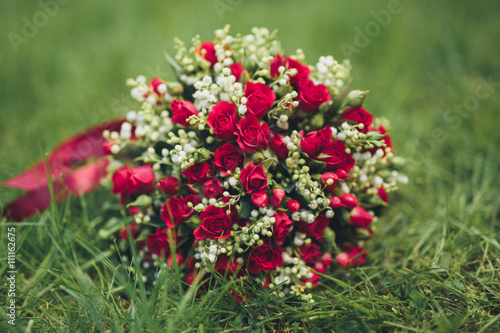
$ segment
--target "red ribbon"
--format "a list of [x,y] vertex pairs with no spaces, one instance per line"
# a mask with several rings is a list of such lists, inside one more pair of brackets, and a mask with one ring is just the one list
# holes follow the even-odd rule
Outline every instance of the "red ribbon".
[[[3,182],[2,186],[15,187],[29,192],[6,205],[3,216],[14,221],[21,221],[46,209],[50,204],[50,193],[47,180],[52,178],[55,199],[57,203],[61,203],[71,195],[78,196],[96,189],[100,185],[100,181],[106,174],[106,168],[108,164],[103,147],[106,142],[102,135],[103,130],[119,131],[124,120],[120,119],[102,124],[91,128],[67,140],[54,149],[47,159],[39,162],[21,174],[9,180]],[[78,166],[88,162],[92,158],[97,158],[96,160],[83,166]],[[50,169],[50,176],[46,172],[47,162]]]

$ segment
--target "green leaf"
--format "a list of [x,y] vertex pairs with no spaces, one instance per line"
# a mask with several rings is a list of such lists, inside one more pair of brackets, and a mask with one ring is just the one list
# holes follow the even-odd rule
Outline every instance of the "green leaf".
[[369,132],[367,136],[369,140],[373,140],[378,141],[388,135],[386,134],[381,134],[374,132]]
[[178,228],[178,235],[182,237],[187,237],[191,235],[192,235],[193,231],[194,230],[189,227],[189,224],[185,223],[181,223]]
[[262,165],[265,171],[267,171],[276,160],[274,159],[268,159],[264,160],[259,164]]
[[174,58],[166,51],[164,51],[164,55],[167,61],[171,66],[175,73],[176,77],[180,77],[184,72],[184,71],[182,68]]
[[150,225],[156,227],[165,227],[166,225],[166,223],[162,220],[160,215],[159,214],[155,214],[151,216],[150,217],[150,221],[146,223],[144,222],[145,225]]
[[310,162],[308,164],[310,171],[311,174],[315,173],[319,173],[325,168],[327,164],[325,162],[316,160],[310,160]]
[[240,207],[238,211],[238,216],[241,218],[249,218],[250,216],[251,211],[253,207],[253,202],[252,204],[250,196],[245,196],[240,199]]

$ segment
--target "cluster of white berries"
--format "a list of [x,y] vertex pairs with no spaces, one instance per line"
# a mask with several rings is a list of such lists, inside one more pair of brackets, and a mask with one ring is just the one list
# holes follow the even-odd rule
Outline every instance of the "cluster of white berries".
[[345,86],[350,76],[351,66],[349,60],[344,60],[341,64],[337,61],[331,56],[321,56],[316,66],[316,71],[313,71],[312,79],[316,84],[321,83],[328,87],[328,88],[334,97],[339,94]]
[[[246,244],[247,248],[256,245],[260,246],[264,243],[261,237],[271,237],[273,234],[273,226],[276,222],[276,218],[274,217],[275,211],[271,208],[262,208],[258,210],[254,210],[251,212],[252,220],[252,224],[241,227],[237,224],[233,225],[232,235],[237,242]],[[238,253],[242,253],[245,252],[245,248],[237,248]]]
[[210,270],[208,265],[214,265],[217,261],[218,256],[223,253],[231,255],[232,246],[227,244],[223,244],[220,239],[218,240],[210,240],[200,241],[199,245],[196,250],[194,257],[197,261],[195,265],[196,268],[204,268],[208,273]]
[[312,295],[305,292],[312,288],[312,283],[308,282],[304,284],[301,280],[306,279],[310,279],[314,276],[310,269],[303,260],[292,254],[292,248],[285,248],[286,251],[282,253],[283,265],[276,268],[276,274],[273,281],[269,285],[270,289],[278,285],[283,285],[284,287],[278,296],[284,297],[283,296],[290,293],[299,297],[303,300],[313,303]]
[[162,83],[157,86],[157,92],[153,91],[152,87],[148,86],[146,77],[144,75],[140,75],[135,79],[130,78],[126,81],[127,85],[133,87],[131,90],[131,96],[136,100],[140,102],[146,102],[153,106],[162,105],[166,102],[170,102],[172,100],[172,96],[168,93],[168,89],[166,83]]
[[221,88],[216,84],[212,84],[212,77],[208,76],[204,76],[202,80],[195,82],[194,86],[197,90],[193,93],[194,103],[197,109],[201,110],[205,109],[210,110],[212,105],[215,105],[218,101],[217,97]]
[[[251,31],[252,33],[242,37],[234,39],[234,44],[239,43],[241,52],[247,52],[246,56],[258,66],[256,67],[265,68],[269,61],[271,61],[274,55],[280,52],[281,48],[279,41],[275,38],[276,34],[276,31],[271,32],[265,28],[258,28],[254,27]],[[243,57],[243,54],[239,55]]]

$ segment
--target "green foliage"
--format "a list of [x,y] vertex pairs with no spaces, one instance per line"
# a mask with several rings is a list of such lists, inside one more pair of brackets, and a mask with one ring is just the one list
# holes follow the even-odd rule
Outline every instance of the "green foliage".
[[[280,298],[257,286],[247,287],[248,300],[241,304],[235,298],[242,290],[240,283],[215,276],[192,289],[183,286],[176,269],[161,271],[153,288],[142,281],[142,268],[137,258],[123,263],[116,247],[98,236],[113,212],[118,213],[117,199],[110,202],[106,188],[60,205],[27,222],[0,224],[0,251],[1,305],[7,298],[6,279],[7,227],[16,227],[17,303],[16,329],[5,322],[4,308],[0,309],[0,331],[58,331],[93,332],[164,331],[205,332],[221,331],[262,332],[430,332],[500,332],[500,306],[499,179],[498,86],[472,110],[453,108],[472,99],[482,79],[500,81],[500,46],[491,39],[500,32],[498,2],[445,1],[428,3],[401,1],[402,9],[367,45],[351,55],[354,89],[371,89],[363,107],[392,121],[391,135],[397,155],[410,158],[406,170],[411,182],[399,192],[376,225],[376,236],[369,246],[370,260],[366,266],[346,271],[338,270],[325,276],[315,292],[315,304],[306,304],[291,298]],[[319,55],[330,54],[342,60],[341,42],[354,45],[357,26],[363,31],[368,22],[375,20],[371,13],[387,9],[388,1],[355,2],[321,1],[311,4],[276,1],[236,1],[196,2],[200,8],[193,12],[191,2],[160,1],[146,4],[113,0],[96,4],[75,1],[59,7],[59,12],[15,53],[7,38],[3,38],[2,54],[5,66],[0,67],[0,128],[2,180],[10,178],[27,167],[65,138],[99,121],[120,116],[134,107],[124,82],[127,77],[143,74],[174,78],[162,53],[164,47],[173,50],[173,36],[186,40],[198,32],[203,40],[212,38],[211,31],[231,22],[233,31],[244,33],[254,25],[280,29],[280,38],[289,54],[302,47],[311,65]],[[8,2],[0,13],[0,30],[4,36],[11,32],[21,33],[23,16],[30,20],[40,8],[36,2]],[[19,191],[2,189],[0,199],[3,203],[15,197]]]

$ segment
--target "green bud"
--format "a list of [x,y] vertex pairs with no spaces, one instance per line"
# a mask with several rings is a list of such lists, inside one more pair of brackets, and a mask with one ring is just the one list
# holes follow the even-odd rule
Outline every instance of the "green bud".
[[259,152],[255,152],[252,156],[252,160],[257,163],[259,164],[260,163],[265,159],[265,157],[263,153],[258,151]]
[[310,125],[312,129],[319,129],[324,127],[325,120],[324,118],[324,114],[320,112],[319,112],[315,114],[310,121]]
[[141,195],[134,201],[128,204],[127,207],[134,206],[141,208],[146,208],[152,205],[152,198],[148,195],[144,194],[142,195]]
[[369,91],[354,90],[349,92],[345,100],[345,104],[348,106],[354,107],[358,107],[362,105]]

